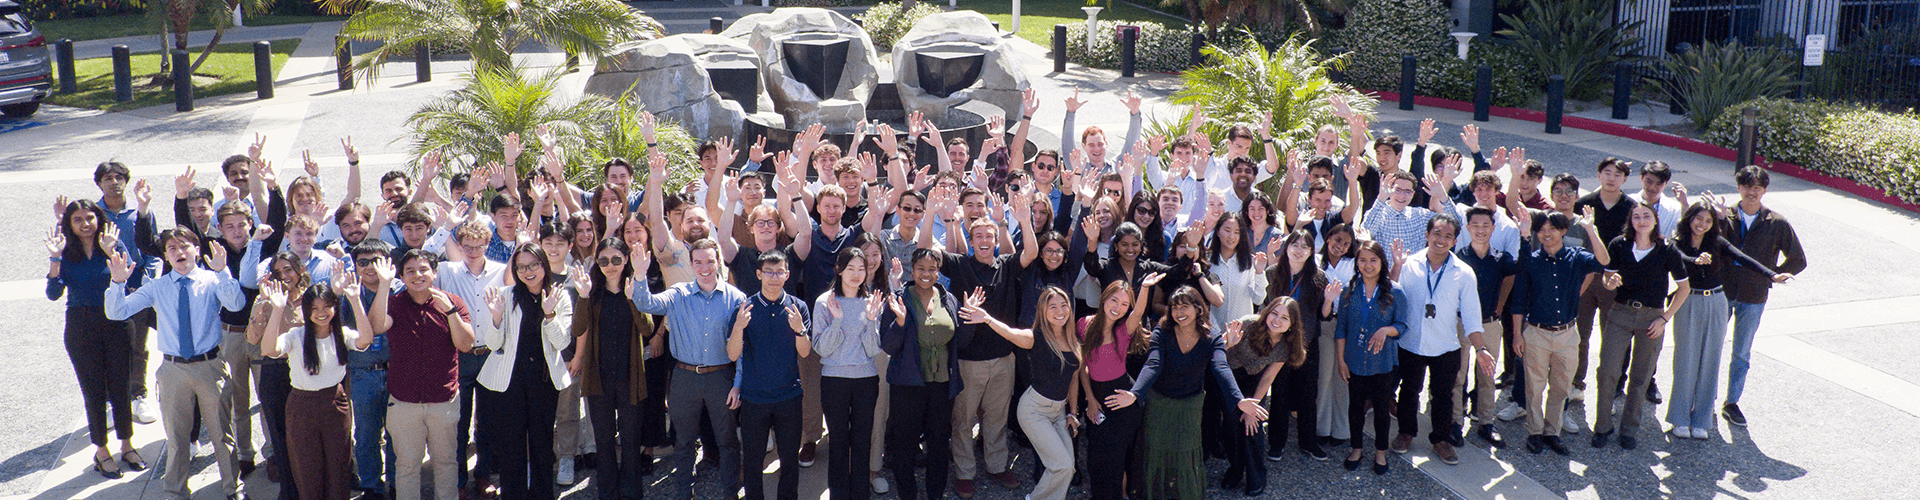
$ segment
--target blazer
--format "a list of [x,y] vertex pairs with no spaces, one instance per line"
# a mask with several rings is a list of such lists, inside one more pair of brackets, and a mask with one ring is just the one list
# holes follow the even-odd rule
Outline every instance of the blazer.
[[[1731,243],[1760,263],[1778,266],[1774,269],[1780,273],[1800,274],[1808,267],[1805,254],[1795,231],[1785,218],[1763,206],[1757,213],[1751,228],[1744,229],[1737,205],[1727,217],[1727,225],[1721,234]],[[1766,302],[1772,285],[1771,276],[1763,269],[1750,269],[1742,262],[1725,267],[1722,276],[1730,300],[1757,305]]]
[[[907,386],[925,386],[919,360],[918,317],[908,305],[904,324],[897,324],[898,317],[889,306],[881,315],[881,346],[891,357],[888,368],[888,382],[894,385]],[[950,378],[949,397],[957,397],[963,386],[959,366],[959,352],[971,343],[973,329],[957,328],[963,323],[957,315],[959,303],[945,288],[936,286],[943,303],[956,327],[954,335],[947,348]],[[917,300],[912,294],[913,285],[909,285],[894,294],[903,301]]]
[[[521,332],[519,326],[523,312],[516,301],[510,298],[504,317],[499,319],[501,327],[486,321],[480,321],[478,334],[488,346],[501,346],[486,357],[477,380],[483,387],[496,392],[505,392],[512,381],[513,366],[518,356],[510,353],[517,348]],[[562,300],[557,307],[555,317],[541,321],[541,331],[543,351],[551,381],[556,389],[564,389],[572,384],[572,378],[561,352],[574,340],[565,326],[571,324],[573,308],[571,302]],[[512,293],[509,289],[501,293]]]
[[[580,312],[572,316],[571,332],[577,343],[576,356],[582,356],[581,394],[587,396],[603,396],[599,372],[598,339],[601,333],[598,323],[600,291],[591,291],[581,297],[575,310]],[[632,318],[630,332],[607,332],[615,334],[623,333],[631,336],[628,373],[629,402],[637,402],[648,397],[646,382],[645,357],[647,341],[654,329],[650,315],[639,312],[622,293],[621,299],[631,310]]]

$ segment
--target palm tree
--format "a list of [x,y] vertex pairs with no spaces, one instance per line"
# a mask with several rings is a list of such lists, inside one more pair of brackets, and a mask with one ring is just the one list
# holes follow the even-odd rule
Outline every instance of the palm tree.
[[[664,28],[653,19],[614,0],[327,0],[329,8],[360,8],[343,27],[342,33],[359,40],[383,40],[382,46],[355,58],[354,64],[357,69],[375,69],[394,54],[410,54],[423,43],[465,49],[471,56],[477,69],[492,70],[512,68],[511,55],[524,44],[534,41],[557,46],[570,55],[603,56],[623,42],[653,39],[664,35]],[[366,71],[370,80],[374,71]]]
[[[232,26],[232,12],[237,8],[243,8],[249,12],[264,12],[272,6],[275,0],[164,0],[164,5],[146,10],[149,20],[157,19],[165,28],[165,32],[172,37],[173,49],[187,50],[194,21],[204,21],[213,26],[216,32],[189,68],[189,74],[197,70],[207,59],[222,39],[226,30]],[[162,86],[171,85],[171,71],[165,71],[171,64],[171,57],[161,57],[162,70],[153,81]]]
[[[1296,142],[1307,140],[1321,124],[1340,124],[1333,115],[1329,97],[1342,96],[1356,112],[1367,112],[1373,108],[1375,101],[1345,85],[1331,82],[1327,71],[1344,66],[1345,56],[1324,57],[1308,42],[1293,36],[1271,52],[1248,35],[1239,44],[1231,46],[1210,45],[1202,49],[1209,63],[1182,74],[1184,86],[1171,97],[1174,103],[1202,107],[1208,116],[1225,123],[1258,123],[1268,111],[1273,113],[1272,134],[1278,139]],[[1215,134],[1210,131],[1209,136],[1224,137],[1224,133]],[[1183,122],[1176,130],[1184,130]]]

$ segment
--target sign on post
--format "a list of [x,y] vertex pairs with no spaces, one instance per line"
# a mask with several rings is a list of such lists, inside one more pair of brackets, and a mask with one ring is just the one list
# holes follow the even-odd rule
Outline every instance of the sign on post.
[[1803,66],[1822,66],[1827,44],[1827,35],[1823,34],[1808,34],[1805,39],[1803,61]]

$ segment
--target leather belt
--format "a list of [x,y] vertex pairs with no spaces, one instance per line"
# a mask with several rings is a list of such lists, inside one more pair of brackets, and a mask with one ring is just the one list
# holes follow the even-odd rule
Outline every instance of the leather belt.
[[189,357],[185,357],[163,354],[163,360],[181,364],[188,364],[206,361],[214,359],[219,356],[219,348],[216,347],[206,352],[198,355]]
[[1707,289],[1696,289],[1691,291],[1692,295],[1710,296],[1723,293],[1722,287],[1714,287]]
[[1575,327],[1578,320],[1559,325],[1546,325],[1530,322],[1526,323],[1529,325],[1547,331],[1563,331]]
[[683,362],[676,362],[679,368],[691,371],[697,374],[706,374],[711,373],[732,367],[734,363],[729,363],[718,365],[695,365]]
[[1616,305],[1621,305],[1633,308],[1644,309],[1656,309],[1656,307],[1642,303],[1636,300],[1631,300],[1627,301],[1616,301]]
[[246,325],[232,325],[223,323],[221,326],[222,331],[229,333],[233,333],[242,334],[246,333],[247,327]]

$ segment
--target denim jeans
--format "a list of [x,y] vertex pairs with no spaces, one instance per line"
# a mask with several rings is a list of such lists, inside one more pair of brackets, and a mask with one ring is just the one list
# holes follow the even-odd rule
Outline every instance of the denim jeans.
[[1764,303],[1747,303],[1730,300],[1732,315],[1733,340],[1729,365],[1728,386],[1725,402],[1729,404],[1737,403],[1743,394],[1747,371],[1749,370],[1752,345],[1765,307]]
[[355,467],[356,486],[362,490],[385,494],[386,486],[393,483],[395,459],[391,445],[386,439],[386,413],[389,394],[387,388],[386,371],[357,368],[349,369],[353,413],[353,455]]

